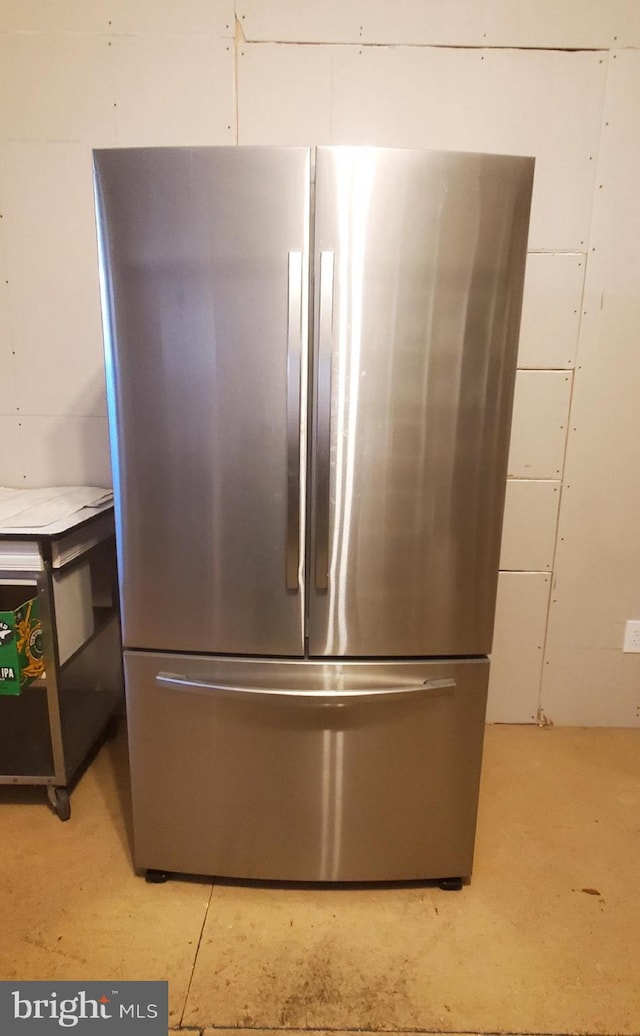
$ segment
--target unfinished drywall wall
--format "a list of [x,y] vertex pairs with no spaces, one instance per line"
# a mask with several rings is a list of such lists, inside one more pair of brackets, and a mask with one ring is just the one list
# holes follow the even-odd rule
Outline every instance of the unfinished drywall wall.
[[638,243],[640,236],[640,50],[630,49],[611,53],[604,110],[577,361],[568,438],[563,495],[549,617],[541,700],[544,712],[556,722],[595,725],[637,725],[640,721],[640,655],[621,653],[625,620],[640,617],[640,262]]
[[110,484],[110,472],[92,190],[91,148],[111,146],[234,143],[236,136],[234,31],[234,4],[220,0],[187,0],[179,4],[118,0],[90,3],[66,0],[52,4],[42,0],[11,3],[0,3],[0,359],[2,366],[0,425],[3,447],[0,463],[0,484],[28,486],[71,483]]
[[571,0],[524,6],[514,0],[458,0],[444,5],[437,0],[241,0],[158,0],[101,0],[88,4],[75,0],[5,2],[0,5],[0,358],[2,364],[0,485],[110,481],[89,152],[93,146],[251,143],[365,143],[534,154],[537,162],[518,373],[489,717],[495,721],[640,724],[640,656],[621,655],[623,621],[640,617],[640,556],[635,532],[640,504],[636,400],[640,387],[638,354],[637,265],[639,151],[634,143],[640,110],[640,10],[634,0]]

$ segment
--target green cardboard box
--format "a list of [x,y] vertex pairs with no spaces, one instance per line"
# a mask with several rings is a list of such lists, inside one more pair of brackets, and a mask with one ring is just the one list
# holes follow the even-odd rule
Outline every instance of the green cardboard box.
[[25,602],[14,610],[0,610],[0,695],[19,695],[24,687],[43,674],[44,668],[42,637],[38,599],[34,598]]

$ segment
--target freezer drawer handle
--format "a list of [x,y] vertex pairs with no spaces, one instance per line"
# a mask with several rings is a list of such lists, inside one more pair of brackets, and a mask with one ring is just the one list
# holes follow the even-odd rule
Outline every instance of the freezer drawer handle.
[[331,421],[331,381],[333,344],[332,337],[335,254],[324,250],[320,255],[317,409],[316,469],[317,477],[315,544],[315,587],[319,592],[328,592],[329,544],[330,476]]
[[300,500],[300,417],[302,318],[302,252],[288,252],[288,313],[287,336],[287,534],[286,549],[286,590],[295,592],[299,590]]
[[341,707],[350,704],[355,704],[392,701],[425,697],[430,698],[453,695],[456,688],[456,682],[453,678],[432,679],[405,685],[380,689],[328,691],[326,689],[305,691],[295,689],[250,687],[190,679],[183,674],[159,673],[156,677],[157,686],[173,689],[185,689],[199,693],[215,692],[215,696],[253,702],[277,699],[290,701],[295,700],[296,704]]

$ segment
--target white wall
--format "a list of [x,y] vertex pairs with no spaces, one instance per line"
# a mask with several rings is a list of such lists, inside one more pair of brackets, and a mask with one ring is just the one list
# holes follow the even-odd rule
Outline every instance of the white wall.
[[631,0],[542,0],[526,6],[514,0],[306,0],[236,0],[158,0],[0,0],[0,434],[0,484],[107,483],[108,456],[89,153],[93,146],[230,143],[356,143],[479,150],[536,155],[536,172],[510,465],[489,715],[495,721],[639,725],[640,721],[640,657],[621,654],[623,620],[640,617],[640,435],[636,399],[640,397],[640,269],[635,247],[639,234],[640,5]]
[[0,361],[3,365],[0,398],[0,484],[25,485],[80,483],[108,484],[110,479],[91,173],[91,148],[130,145],[233,143],[236,139],[234,14],[232,1],[220,0],[153,0],[0,0]]

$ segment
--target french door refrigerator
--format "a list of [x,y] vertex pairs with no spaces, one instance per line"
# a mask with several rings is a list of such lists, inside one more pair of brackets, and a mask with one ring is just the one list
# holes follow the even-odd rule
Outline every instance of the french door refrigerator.
[[336,881],[465,878],[471,875],[509,436],[533,168],[528,158],[351,147],[216,147],[97,150],[94,169],[118,541],[136,858],[139,868],[263,879]]

